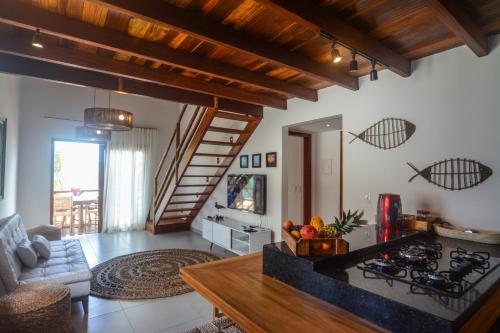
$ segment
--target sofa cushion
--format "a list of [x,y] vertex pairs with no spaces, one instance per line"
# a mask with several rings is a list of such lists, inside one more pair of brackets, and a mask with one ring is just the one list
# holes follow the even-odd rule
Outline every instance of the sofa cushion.
[[42,259],[38,261],[37,267],[33,268],[24,267],[19,279],[22,283],[30,283],[42,281],[58,282],[66,285],[79,282],[87,281],[91,279],[92,275],[79,241],[71,240],[52,241],[50,244],[51,250],[49,259]]
[[31,268],[36,267],[38,259],[37,253],[36,252],[32,245],[31,241],[24,239],[17,246],[16,252],[24,266],[31,267]]
[[6,290],[11,291],[15,289],[19,284],[18,279],[22,271],[23,266],[19,258],[16,253],[17,244],[27,237],[20,215],[17,214],[10,217],[0,220],[0,276]]
[[51,246],[50,243],[44,236],[40,235],[34,235],[32,239],[32,242],[33,246],[39,254],[39,255],[45,259],[49,259],[51,250]]

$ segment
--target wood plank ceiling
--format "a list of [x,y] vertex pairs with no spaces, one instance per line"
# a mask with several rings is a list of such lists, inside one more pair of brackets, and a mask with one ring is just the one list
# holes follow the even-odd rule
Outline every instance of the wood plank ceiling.
[[[123,91],[187,103],[210,104],[217,95],[226,109],[244,112],[253,112],[265,106],[286,110],[287,99],[294,97],[317,101],[317,90],[333,85],[352,90],[358,90],[358,77],[369,74],[372,59],[376,60],[378,70],[388,69],[403,77],[411,76],[411,60],[465,44],[478,56],[488,55],[487,36],[500,32],[500,0],[324,0],[320,1],[298,0],[44,0],[0,0],[0,61],[1,71],[91,86],[104,89],[117,89],[118,76],[124,79]],[[44,48],[40,49],[30,46],[36,28],[41,31]],[[331,57],[332,37],[344,58],[338,63],[333,63]],[[359,69],[355,74],[348,71],[352,50],[356,50]]]

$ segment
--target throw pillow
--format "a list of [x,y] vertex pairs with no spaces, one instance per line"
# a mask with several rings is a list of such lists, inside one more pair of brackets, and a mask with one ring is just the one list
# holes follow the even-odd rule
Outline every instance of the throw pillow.
[[50,255],[50,245],[49,241],[43,236],[41,235],[34,235],[32,239],[32,242],[33,246],[42,258],[49,259]]
[[28,267],[32,268],[36,267],[38,257],[32,244],[29,240],[25,239],[24,239],[18,244],[17,245],[16,252],[20,259],[23,264]]

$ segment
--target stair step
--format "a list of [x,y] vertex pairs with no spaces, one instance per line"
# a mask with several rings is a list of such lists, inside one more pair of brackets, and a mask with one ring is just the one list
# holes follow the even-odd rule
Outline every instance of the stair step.
[[175,212],[192,211],[197,211],[200,209],[196,208],[177,208],[179,209],[175,208],[177,209],[167,209],[163,211],[166,212]]
[[165,219],[163,218],[159,220],[157,226],[172,225],[179,225],[190,224],[190,221],[186,219]]
[[212,168],[225,168],[230,166],[228,165],[221,165],[203,164],[190,164],[189,167],[195,167]]
[[177,201],[173,202],[170,202],[169,205],[173,205],[190,204],[196,204],[201,202],[199,201]]
[[214,126],[210,126],[208,129],[208,131],[215,132],[223,133],[236,134],[242,134],[246,131],[236,129],[221,127]]
[[204,140],[203,141],[202,139],[201,144],[213,145],[220,146],[229,146],[233,147],[237,146],[241,146],[241,144],[234,143],[222,141]]
[[205,177],[214,178],[219,178],[222,176],[214,175],[183,175],[183,177],[200,178],[207,178]]
[[211,193],[203,192],[198,192],[196,193],[175,193],[171,195],[174,196],[197,196],[204,195],[208,195]]
[[178,215],[164,216],[163,214],[160,220],[160,221],[165,220],[171,221],[176,220],[180,220],[190,218],[194,216],[189,215]]
[[181,185],[177,185],[177,187],[213,187],[216,185],[210,184],[185,184]]
[[215,115],[215,117],[220,118],[222,118],[232,120],[242,121],[247,122],[251,121],[253,117],[247,115],[234,113],[221,111],[218,111]]
[[193,155],[198,156],[216,157],[234,157],[237,155],[232,154],[214,153],[196,153]]

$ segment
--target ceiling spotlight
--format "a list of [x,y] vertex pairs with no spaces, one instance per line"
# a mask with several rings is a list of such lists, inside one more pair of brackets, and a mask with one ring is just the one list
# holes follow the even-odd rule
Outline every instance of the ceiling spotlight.
[[328,123],[327,122],[326,127],[330,127],[332,125]]
[[372,60],[372,69],[370,73],[370,81],[374,81],[378,80],[378,74],[376,69],[375,68],[376,63],[375,60]]
[[332,44],[331,56],[334,63],[337,63],[341,61],[342,59],[342,57],[339,51],[335,46],[336,45],[335,40]]
[[350,73],[356,73],[358,70],[358,63],[356,59],[356,51],[352,51],[352,60],[351,60],[349,69]]
[[32,41],[32,46],[39,48],[43,48],[44,47],[42,41],[40,30],[38,27],[34,33]]

